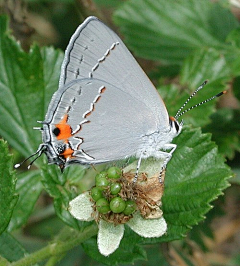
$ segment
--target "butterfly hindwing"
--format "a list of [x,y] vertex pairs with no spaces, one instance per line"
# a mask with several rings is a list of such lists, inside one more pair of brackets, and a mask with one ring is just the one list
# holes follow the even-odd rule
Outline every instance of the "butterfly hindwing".
[[[157,130],[157,122],[151,110],[142,102],[140,102],[127,93],[116,87],[104,81],[96,79],[82,79],[76,80],[65,86],[61,93],[57,92],[52,99],[51,109],[53,113],[50,118],[46,117],[49,124],[49,130],[51,133],[52,143],[58,146],[58,142],[68,142],[71,148],[75,151],[73,160],[78,160],[82,163],[98,163],[106,161],[111,161],[123,159],[134,155],[133,151],[137,151],[142,142],[142,137]],[[61,135],[59,130],[62,130]]]

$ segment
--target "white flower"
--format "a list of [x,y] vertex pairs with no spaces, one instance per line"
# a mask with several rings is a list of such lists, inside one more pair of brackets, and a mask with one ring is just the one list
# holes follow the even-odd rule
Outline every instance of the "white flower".
[[[99,225],[99,229],[97,241],[99,250],[102,255],[107,256],[114,252],[118,248],[124,233],[124,224],[115,225],[112,223],[107,222],[100,218]],[[135,212],[132,219],[129,220],[126,224],[134,231],[139,235],[146,238],[159,237],[163,235],[167,230],[167,225],[165,219],[162,217],[155,219],[143,219],[139,212]],[[69,212],[76,218],[82,221],[90,221],[95,219],[92,217],[93,209],[93,205],[89,191],[81,194],[70,202]]]
[[[138,206],[138,210],[133,215],[125,224],[131,228],[135,232],[139,235],[146,238],[161,237],[167,230],[167,225],[165,220],[162,216],[162,212],[159,207],[161,204],[161,199],[163,192],[163,186],[165,170],[161,175],[162,183],[159,182],[159,169],[161,169],[162,161],[151,158],[142,161],[140,171],[148,174],[147,181],[139,178],[137,182],[132,188],[137,189],[139,196],[136,200]],[[98,223],[99,228],[97,240],[98,248],[102,255],[107,256],[113,253],[119,246],[124,233],[124,224],[120,223],[114,223],[101,218]],[[96,208],[94,211],[94,203],[90,196],[90,192],[86,192],[81,194],[70,202],[69,211],[74,217],[82,221],[90,221],[96,219]],[[125,175],[126,173],[126,178],[129,178],[129,172],[131,177],[131,173],[133,178],[135,174],[136,162],[134,162],[122,170]],[[144,196],[142,200],[141,196],[141,192]],[[127,180],[131,183],[131,179]]]

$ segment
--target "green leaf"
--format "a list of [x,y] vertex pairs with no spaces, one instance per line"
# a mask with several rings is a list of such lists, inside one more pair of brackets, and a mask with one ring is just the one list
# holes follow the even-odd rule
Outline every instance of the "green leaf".
[[[7,26],[7,18],[1,15],[0,20],[0,81],[0,121],[1,119],[0,133],[9,143],[12,147],[19,151],[22,155],[27,156],[33,153],[41,142],[41,134],[32,129],[36,125],[38,120],[44,119],[47,106],[53,93],[57,88],[60,70],[60,66],[63,58],[61,53],[50,48],[44,48],[41,52],[38,46],[33,46],[29,53],[25,53],[21,48],[17,42],[16,42],[6,34]],[[40,160],[35,163],[38,165]]]
[[9,224],[8,229],[10,231],[14,230],[20,227],[26,223],[28,219],[32,212],[36,202],[41,192],[43,187],[41,181],[41,175],[39,170],[34,170],[36,171],[29,171],[26,173],[22,173],[18,175],[17,185],[16,186],[16,191],[19,195],[19,199],[14,209],[11,220]]
[[238,27],[238,28],[231,31],[227,38],[227,41],[231,44],[230,49],[229,48],[226,52],[226,57],[229,64],[231,66],[232,74],[238,76],[240,75],[240,35],[240,27]]
[[[43,96],[41,100],[42,102],[42,114],[41,119],[44,119],[45,117],[50,100],[52,97],[54,92],[57,90],[58,86],[59,79],[60,73],[60,69],[63,59],[63,55],[62,51],[57,50],[53,48],[47,47],[43,47],[41,50],[42,64],[41,68],[43,69],[43,77],[42,75],[43,82],[44,88],[43,86],[44,92],[43,90],[42,96]],[[37,109],[38,106],[34,107]]]
[[180,73],[181,79],[181,83],[190,83],[192,87],[196,87],[195,88],[205,80],[209,80],[209,82],[222,82],[230,80],[230,69],[223,55],[218,51],[212,48],[208,49],[200,49],[195,52],[185,60]]
[[42,173],[42,181],[44,186],[46,190],[49,194],[54,200],[54,205],[56,213],[61,220],[66,223],[70,226],[76,228],[74,229],[79,229],[79,222],[69,213],[68,209],[70,200],[77,196],[75,189],[74,190],[75,185],[70,183],[71,182],[66,182],[68,176],[70,181],[72,177],[75,181],[74,182],[78,183],[83,176],[85,171],[79,166],[73,166],[67,169],[62,174],[56,166],[50,165],[52,166],[44,166]]
[[[226,88],[227,84],[231,79],[230,70],[227,63],[225,59],[220,52],[213,49],[202,49],[197,51],[187,58],[184,63],[180,73],[181,83],[188,86],[190,89],[189,95],[198,87],[202,84],[204,80],[209,80],[206,86],[193,97],[187,107],[189,107],[199,103],[217,94],[222,91]],[[190,123],[196,126],[202,126],[210,122],[210,116],[213,112],[216,100],[214,100],[192,110],[188,113],[183,115],[183,120],[187,119]]]
[[[0,25],[1,31],[0,36],[1,40],[0,45],[0,65],[1,69],[0,76],[0,117],[1,121],[0,130],[0,134],[8,140],[11,146],[17,150],[24,156],[28,156],[33,153],[41,142],[41,133],[31,129],[36,125],[36,121],[44,119],[47,108],[53,93],[57,90],[61,63],[63,58],[62,53],[51,48],[40,48],[36,45],[32,47],[29,53],[25,53],[16,42],[5,33],[7,28],[7,21],[5,17],[0,17]],[[72,176],[82,177],[83,171],[81,167],[72,167],[71,170],[66,170],[62,176],[55,166],[50,167],[43,171],[43,183],[45,188],[54,199],[54,205],[57,213],[62,220],[74,227],[78,227],[78,223],[69,213],[67,209],[69,200],[75,195],[69,185],[65,185],[67,179],[71,180]],[[24,192],[21,196],[21,200],[18,205],[12,222],[9,229],[12,230],[25,223],[31,212],[42,188],[39,172],[28,173],[21,177],[22,181],[27,184],[21,187],[19,193]],[[43,160],[47,161],[43,158],[37,160],[35,164],[39,167]],[[25,207],[26,201],[28,195],[29,204]],[[35,174],[38,177],[33,182]],[[33,189],[37,190],[33,194]]]
[[240,29],[239,27],[231,31],[227,37],[227,41],[231,43],[233,47],[240,48],[240,41],[239,37],[240,33]]
[[15,173],[12,169],[13,167],[12,161],[12,157],[13,156],[9,155],[8,147],[7,143],[2,140],[0,140],[0,193],[0,235],[6,228],[11,218],[14,207],[16,204],[18,197],[15,190],[15,186],[16,182]]
[[[190,101],[183,110],[195,105],[215,95],[225,89],[226,83],[230,78],[229,71],[223,56],[220,55],[217,51],[212,49],[206,50],[202,49],[187,58],[185,61],[181,71],[181,84],[185,84],[181,91],[176,85],[170,85],[160,86],[158,89],[159,93],[164,100],[167,107],[168,112],[170,116],[175,116],[178,110],[184,103],[191,94],[195,90],[202,84],[204,80],[209,79],[209,81],[202,90],[197,93]],[[203,126],[210,122],[210,116],[214,109],[217,100],[214,100],[197,107],[185,114],[179,118],[184,120],[184,124],[191,124],[195,126]]]
[[204,132],[209,132],[210,130],[213,134],[213,141],[214,141],[218,144],[219,148],[219,152],[230,159],[233,159],[236,151],[240,151],[240,142],[239,135],[240,127],[240,123],[235,122],[239,120],[240,114],[240,110],[228,109],[224,108],[219,110],[211,116],[211,124],[207,125],[204,129]]
[[27,254],[27,253],[20,243],[10,234],[6,232],[4,232],[0,237],[0,255],[10,261],[10,262],[15,261],[21,258],[25,255]]
[[[55,214],[55,211],[52,205],[50,205],[46,208],[41,208],[39,211],[35,212],[31,219],[24,228],[24,231],[27,232],[27,236],[24,235],[20,239],[24,241],[24,236],[25,236],[26,238],[30,236],[31,238],[40,239],[46,241],[51,241],[53,240],[53,236],[58,236],[61,230],[65,225]],[[44,245],[44,242],[40,244]]]
[[240,89],[239,91],[240,83],[240,76],[239,76],[235,78],[233,85],[233,91],[234,95],[238,100],[239,102],[240,100]]
[[209,26],[210,24],[212,34],[218,38],[220,40],[224,42],[228,36],[230,32],[234,29],[238,29],[236,28],[239,27],[239,23],[235,16],[233,14],[230,9],[225,8],[220,4],[222,3],[216,3],[211,6],[210,14],[208,18]]
[[162,201],[163,216],[166,220],[168,227],[167,233],[162,238],[149,240],[143,238],[143,243],[156,242],[160,241],[163,242],[183,238],[192,226],[204,219],[204,216],[212,207],[210,203],[218,197],[229,185],[228,180],[232,175],[230,169],[224,164],[224,160],[218,153],[217,147],[210,139],[210,134],[202,134],[199,129],[192,129],[186,126],[183,131],[174,141],[178,146],[172,158],[167,167],[165,182],[165,189]]
[[[204,47],[214,47],[218,49],[225,49],[227,46],[223,41],[231,30],[238,26],[238,22],[230,12],[219,5],[206,0],[199,1],[195,0],[186,1],[182,0],[178,1],[171,0],[167,1],[163,0],[156,1],[148,0],[132,0],[127,2],[115,12],[114,20],[124,34],[126,43],[134,52],[138,56],[153,60],[160,60],[167,63],[174,63],[181,64],[184,59],[192,52],[196,49]],[[224,26],[222,31],[219,25],[219,16],[221,16],[221,22]],[[217,9],[219,14],[215,14]]]

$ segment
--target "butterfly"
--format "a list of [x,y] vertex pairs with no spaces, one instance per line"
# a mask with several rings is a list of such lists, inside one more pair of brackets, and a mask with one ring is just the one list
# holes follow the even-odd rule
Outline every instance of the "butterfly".
[[[59,88],[54,94],[50,103],[44,120],[40,129],[42,133],[42,143],[34,154],[29,157],[38,156],[29,164],[29,168],[38,157],[45,153],[49,164],[56,164],[62,169],[72,164],[98,164],[122,160],[135,156],[138,160],[137,170],[139,168],[142,160],[150,157],[165,158],[160,173],[164,170],[177,146],[172,143],[173,138],[181,133],[183,123],[177,120],[181,115],[195,106],[183,111],[182,110],[191,98],[205,85],[206,81],[189,97],[174,117],[169,117],[167,110],[164,103],[156,89],[122,41],[118,35],[96,17],[88,17],[77,29],[71,38],[66,50],[61,69]],[[201,103],[199,105],[223,94],[224,91]],[[19,167],[21,163],[14,166]]]

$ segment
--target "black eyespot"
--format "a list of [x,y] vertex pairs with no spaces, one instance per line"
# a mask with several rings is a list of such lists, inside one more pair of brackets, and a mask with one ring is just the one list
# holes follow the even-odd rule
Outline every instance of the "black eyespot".
[[55,136],[58,136],[60,133],[60,129],[56,127],[56,129],[55,127],[52,131]]

